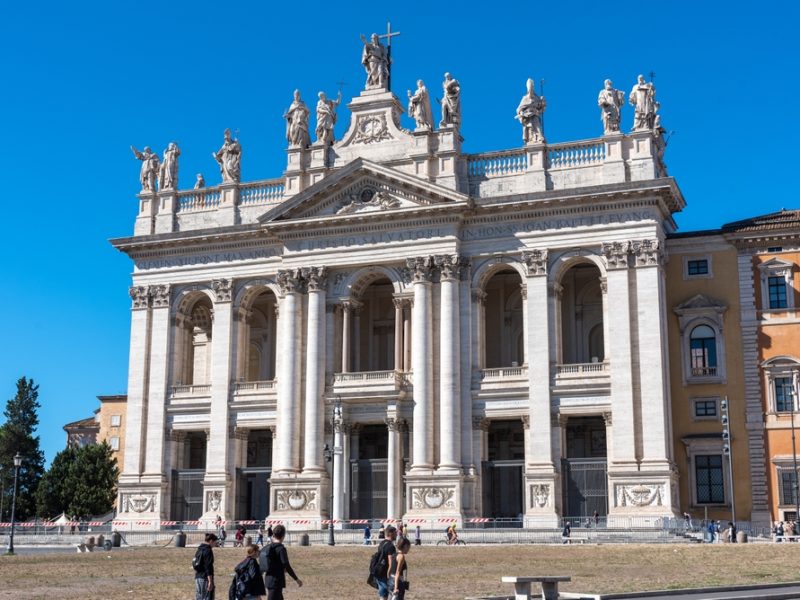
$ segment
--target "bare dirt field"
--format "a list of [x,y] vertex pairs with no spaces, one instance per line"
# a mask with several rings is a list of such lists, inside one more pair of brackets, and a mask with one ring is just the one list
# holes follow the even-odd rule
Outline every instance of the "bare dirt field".
[[[510,593],[510,585],[500,583],[501,575],[570,575],[573,581],[560,587],[565,591],[603,593],[736,584],[769,583],[798,580],[797,564],[800,558],[800,544],[716,545],[608,545],[592,546],[530,545],[497,545],[457,547],[413,546],[408,556],[411,587],[407,599],[460,599],[473,595]],[[0,598],[165,599],[193,599],[193,571],[190,564],[194,548],[135,548],[85,554],[49,554],[0,556]],[[290,561],[305,584],[301,589],[290,581],[286,599],[374,599],[377,594],[365,583],[369,559],[375,547],[336,546],[289,547]],[[226,600],[233,567],[243,556],[242,549],[215,549],[218,586],[217,600]]]

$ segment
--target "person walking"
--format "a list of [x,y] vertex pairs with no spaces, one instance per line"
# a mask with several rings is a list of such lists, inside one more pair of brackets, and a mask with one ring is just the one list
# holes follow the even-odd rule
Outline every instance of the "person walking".
[[393,589],[389,575],[393,570],[393,566],[396,561],[396,553],[395,542],[397,531],[394,526],[390,525],[385,528],[384,540],[379,545],[378,552],[386,559],[387,565],[387,570],[379,577],[375,575],[375,582],[377,585],[378,597],[382,600],[388,600]]
[[406,590],[408,589],[407,572],[407,554],[411,547],[410,540],[404,536],[399,538],[396,544],[397,558],[393,563],[389,570],[389,580],[393,590],[391,600],[404,600]]
[[205,536],[205,542],[200,544],[196,552],[195,557],[192,563],[195,570],[195,600],[214,600],[214,557],[212,548],[217,546],[218,540],[217,535],[208,532]]
[[364,540],[364,545],[371,545],[371,530],[368,524],[367,524],[364,529],[364,534],[363,532]]
[[297,576],[290,564],[287,551],[283,543],[286,533],[286,528],[282,525],[277,525],[273,530],[273,542],[261,550],[261,566],[264,571],[265,585],[268,595],[268,600],[284,600],[283,590],[286,586],[286,574],[292,577],[300,588],[304,584]]
[[565,519],[564,524],[562,531],[562,544],[570,544],[571,527],[569,521]]
[[421,546],[421,526],[417,524],[415,532],[415,545],[420,546]]
[[716,538],[716,525],[714,521],[715,520],[711,520],[708,525],[707,529],[709,536],[709,543],[714,543],[714,542]]
[[267,532],[267,537],[268,543],[272,543],[273,541],[273,529],[271,525],[268,525]]
[[261,546],[263,546],[264,533],[263,528],[264,527],[259,527],[257,534],[256,545],[260,547]]
[[230,587],[228,596],[229,600],[258,600],[267,593],[257,558],[259,555],[259,547],[254,544],[249,544],[246,548],[246,556],[234,569],[234,577]]
[[386,539],[386,529],[383,523],[382,523],[379,529],[378,535],[378,539],[382,541],[382,540]]

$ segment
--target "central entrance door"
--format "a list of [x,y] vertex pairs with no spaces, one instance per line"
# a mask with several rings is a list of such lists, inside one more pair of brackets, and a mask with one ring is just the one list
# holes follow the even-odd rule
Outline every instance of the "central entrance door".
[[566,440],[567,458],[562,460],[563,487],[563,497],[566,517],[591,517],[596,511],[602,518],[608,514],[608,490],[605,421],[600,417],[570,417],[566,427]]
[[352,519],[383,519],[387,516],[388,434],[387,428],[383,425],[364,425],[361,430],[359,438],[358,458],[351,459],[350,464],[351,473],[350,506],[350,513]]

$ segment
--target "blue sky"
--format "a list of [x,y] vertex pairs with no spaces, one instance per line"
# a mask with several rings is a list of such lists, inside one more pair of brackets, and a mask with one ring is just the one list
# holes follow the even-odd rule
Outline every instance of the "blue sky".
[[[394,41],[393,88],[400,97],[421,77],[436,97],[445,70],[461,81],[464,149],[471,153],[520,146],[520,125],[512,118],[528,77],[546,80],[546,135],[551,142],[590,138],[603,133],[595,98],[606,76],[627,93],[639,73],[654,71],[664,126],[672,132],[665,159],[687,198],[687,209],[676,217],[681,230],[712,228],[733,220],[800,205],[792,182],[797,160],[794,116],[798,102],[797,2],[734,2],[610,3],[605,2],[359,3],[168,2],[12,3],[5,7],[0,29],[3,82],[0,108],[7,141],[0,146],[0,172],[5,186],[0,335],[0,402],[14,395],[16,378],[26,374],[41,384],[40,434],[48,463],[64,445],[63,423],[92,415],[98,395],[126,392],[131,262],[106,240],[131,234],[137,209],[138,168],[128,145],[149,145],[160,154],[171,140],[181,145],[181,187],[190,187],[196,172],[203,172],[209,185],[219,182],[218,168],[209,155],[220,146],[224,128],[239,129],[245,180],[279,177],[285,165],[284,113],[297,87],[309,104],[319,89],[334,97],[340,80],[346,82],[343,105],[364,86],[359,35],[384,30],[388,19],[402,35]],[[350,113],[342,105],[336,134],[345,130]],[[622,124],[629,129],[633,112],[626,106]]]

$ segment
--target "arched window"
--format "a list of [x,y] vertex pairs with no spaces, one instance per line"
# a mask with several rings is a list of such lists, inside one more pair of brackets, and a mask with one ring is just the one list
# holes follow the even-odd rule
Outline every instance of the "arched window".
[[716,375],[717,364],[716,337],[714,330],[710,327],[706,325],[699,325],[693,329],[690,335],[690,351],[692,375]]

